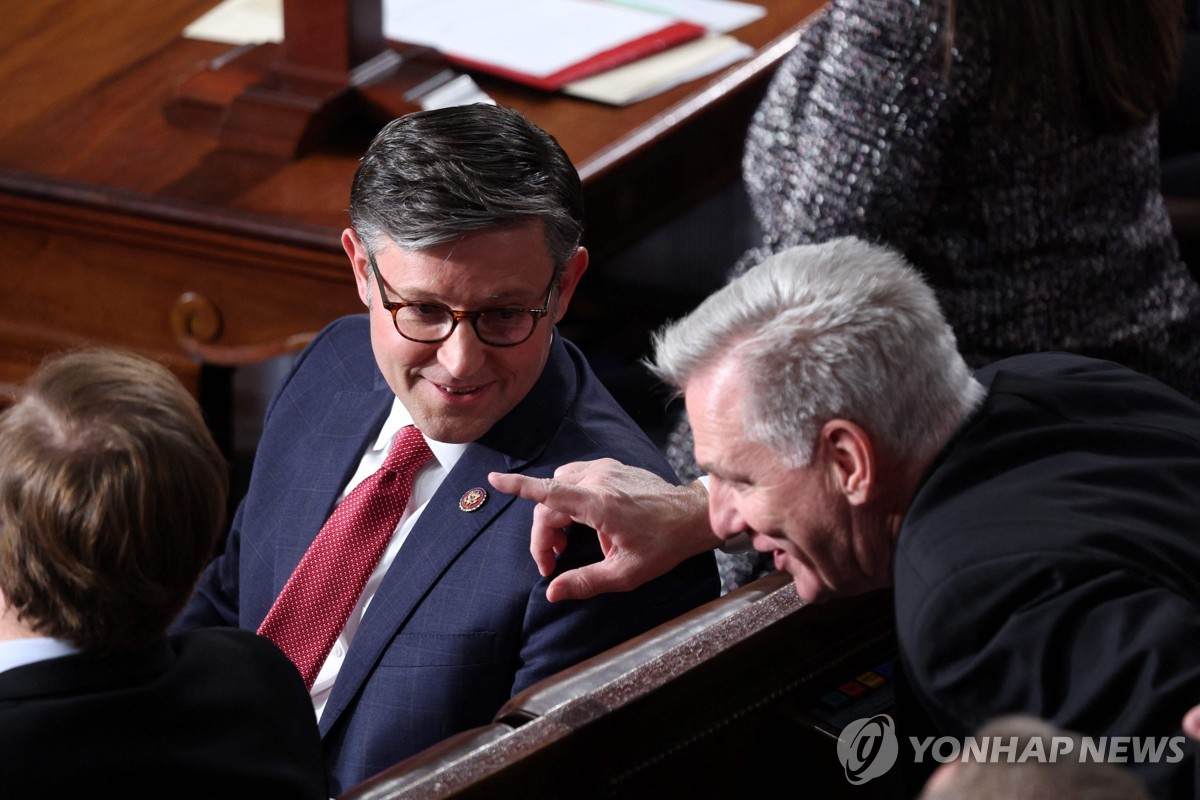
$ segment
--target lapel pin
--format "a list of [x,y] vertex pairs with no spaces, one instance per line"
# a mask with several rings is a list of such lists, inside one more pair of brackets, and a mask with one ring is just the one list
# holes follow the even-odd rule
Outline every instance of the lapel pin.
[[473,512],[480,508],[485,502],[487,498],[487,492],[482,488],[473,488],[464,493],[459,501],[459,507],[461,511],[468,512]]

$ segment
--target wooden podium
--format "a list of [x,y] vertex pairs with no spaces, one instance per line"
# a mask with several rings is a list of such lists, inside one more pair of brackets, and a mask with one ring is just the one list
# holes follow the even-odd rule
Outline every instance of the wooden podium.
[[[250,49],[184,38],[181,31],[215,4],[215,0],[48,0],[12,6],[0,31],[0,315],[0,383],[20,383],[46,353],[91,342],[131,348],[164,362],[201,394],[211,369],[250,363],[296,349],[333,318],[361,310],[340,246],[351,179],[359,157],[381,122],[406,110],[405,81],[430,69],[430,54],[384,42],[379,24],[380,0],[286,0],[283,44]],[[571,312],[580,315],[604,280],[604,260],[738,177],[745,127],[776,64],[794,43],[804,19],[821,4],[815,0],[767,0],[767,17],[734,32],[758,51],[752,60],[629,107],[613,108],[474,74],[481,88],[499,103],[517,108],[559,139],[582,175],[592,267]]]
[[420,108],[407,94],[447,65],[430,49],[411,45],[388,46],[383,33],[382,0],[283,0],[284,42],[261,44],[220,60],[184,80],[164,110],[180,126],[214,131],[221,148],[292,159],[346,139],[351,132],[371,134],[389,120]]

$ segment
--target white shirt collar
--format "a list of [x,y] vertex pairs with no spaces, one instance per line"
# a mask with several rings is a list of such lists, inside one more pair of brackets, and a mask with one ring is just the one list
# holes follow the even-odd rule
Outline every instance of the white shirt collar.
[[32,637],[0,641],[0,673],[12,669],[29,664],[82,652],[79,648],[65,641],[48,637]]
[[[399,399],[395,397],[391,410],[371,448],[372,452],[382,454],[386,452],[394,436],[405,426],[414,424],[413,417]],[[464,444],[438,442],[426,436],[426,442],[440,465],[447,473],[451,471],[468,446]]]

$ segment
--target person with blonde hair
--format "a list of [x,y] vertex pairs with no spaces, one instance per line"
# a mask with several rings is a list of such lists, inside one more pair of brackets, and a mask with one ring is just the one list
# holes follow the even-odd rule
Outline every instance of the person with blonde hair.
[[249,632],[219,628],[169,636],[166,628],[186,602],[221,535],[228,481],[225,461],[209,433],[197,403],[167,369],[142,357],[110,350],[82,350],[47,361],[30,379],[14,405],[0,415],[0,784],[6,797],[28,799],[94,796],[132,798],[203,798],[248,796],[294,800],[328,798],[316,724],[304,687],[291,664],[272,643]]

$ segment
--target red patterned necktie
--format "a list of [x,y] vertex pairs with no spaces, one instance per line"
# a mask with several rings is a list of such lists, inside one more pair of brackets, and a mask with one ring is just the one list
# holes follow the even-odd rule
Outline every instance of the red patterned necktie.
[[433,456],[418,428],[410,425],[397,432],[385,461],[379,470],[356,486],[335,509],[306,552],[257,631],[275,642],[296,665],[310,689],[383,553],[407,505],[416,471]]

